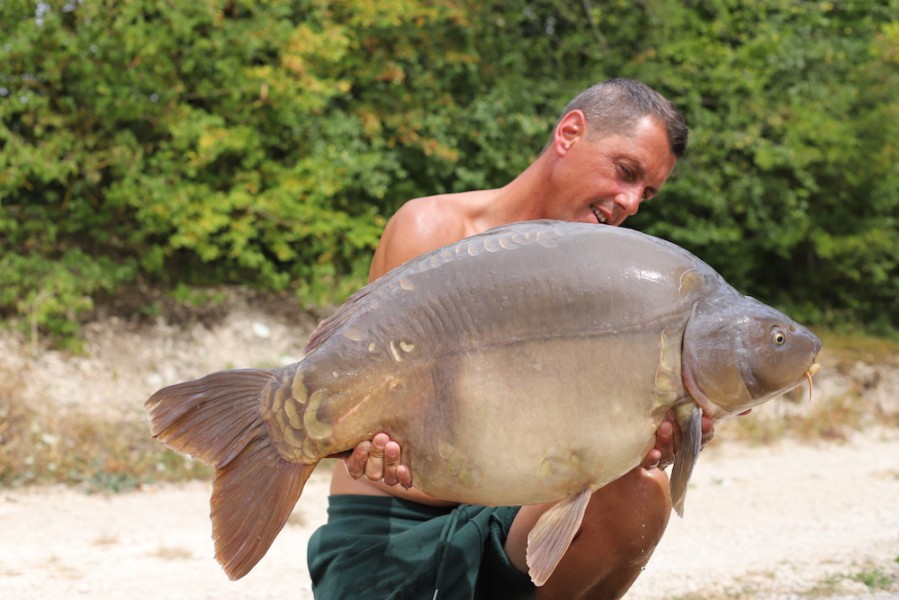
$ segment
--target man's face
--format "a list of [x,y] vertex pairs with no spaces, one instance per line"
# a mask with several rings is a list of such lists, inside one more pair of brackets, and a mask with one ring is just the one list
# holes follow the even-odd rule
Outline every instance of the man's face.
[[555,218],[570,221],[619,225],[629,216],[636,214],[642,202],[654,196],[661,188],[675,166],[676,158],[671,151],[664,128],[648,116],[638,124],[630,135],[613,134],[593,141],[581,136],[568,150],[554,174],[555,206],[551,208]]

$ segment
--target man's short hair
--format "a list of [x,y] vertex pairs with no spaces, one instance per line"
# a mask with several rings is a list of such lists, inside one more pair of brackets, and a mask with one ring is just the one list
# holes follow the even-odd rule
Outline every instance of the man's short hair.
[[681,158],[686,151],[688,136],[688,128],[682,115],[669,100],[644,83],[632,79],[616,78],[598,83],[583,91],[568,104],[562,113],[562,117],[574,110],[581,110],[585,116],[588,130],[588,138],[593,140],[613,134],[629,135],[643,117],[650,116],[658,120],[665,128],[671,151],[677,158]]

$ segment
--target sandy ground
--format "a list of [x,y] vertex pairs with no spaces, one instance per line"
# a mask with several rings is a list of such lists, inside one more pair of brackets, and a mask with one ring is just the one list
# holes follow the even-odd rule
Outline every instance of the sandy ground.
[[[635,600],[729,598],[899,598],[899,430],[867,430],[846,442],[814,445],[785,442],[759,449],[718,439],[705,449],[689,487],[684,519],[674,518],[651,563],[627,596]],[[63,598],[165,598],[169,599],[312,598],[305,556],[308,535],[325,520],[327,471],[314,473],[290,521],[260,564],[244,580],[230,582],[213,559],[208,514],[209,484],[159,485],[117,495],[91,495],[61,487],[0,490],[0,598],[56,599]],[[143,398],[162,385],[224,367],[281,364],[298,355],[308,330],[293,332],[289,320],[244,309],[240,316],[228,317],[214,326],[173,327],[161,324],[150,333],[113,322],[90,329],[87,356],[75,358],[49,352],[25,358],[23,341],[0,338],[0,353],[8,367],[28,371],[27,382],[59,403],[126,417],[140,413]]]
[[[899,436],[894,432],[858,437],[847,444],[814,447],[787,443],[759,450],[733,445],[707,448],[690,485],[684,519],[674,518],[655,556],[628,596],[633,599],[708,598],[874,597],[865,584],[852,578],[874,572],[894,579],[893,587],[876,595],[882,598],[898,597],[899,558],[899,468],[896,464]],[[62,488],[7,491],[0,496],[0,592],[3,597],[42,599],[75,598],[166,598],[171,599],[312,598],[305,561],[307,536],[325,519],[327,472],[313,475],[293,516],[261,563],[244,580],[229,582],[212,557],[208,512],[208,483],[155,487],[118,495],[88,495]]]

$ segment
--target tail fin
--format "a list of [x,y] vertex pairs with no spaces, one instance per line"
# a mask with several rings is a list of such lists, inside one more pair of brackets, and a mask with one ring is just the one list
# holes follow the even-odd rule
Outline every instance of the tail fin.
[[216,557],[230,579],[238,579],[247,574],[264,555],[290,515],[315,464],[307,465],[287,461],[278,453],[262,415],[261,394],[281,379],[282,370],[246,370],[219,371],[197,380],[174,385],[158,391],[146,401],[153,435],[173,449],[189,454],[216,468],[211,505],[211,515]]

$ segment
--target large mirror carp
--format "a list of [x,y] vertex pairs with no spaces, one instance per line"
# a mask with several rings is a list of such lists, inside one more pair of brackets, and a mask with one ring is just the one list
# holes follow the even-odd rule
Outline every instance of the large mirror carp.
[[700,449],[702,412],[720,422],[794,388],[813,375],[821,343],[811,332],[778,311],[738,292],[699,258],[671,243],[629,229],[550,221],[532,221],[500,227],[428,253],[397,268],[357,292],[309,337],[305,359],[282,368],[227,370],[159,390],[147,402],[153,435],[168,445],[216,467],[211,514],[217,558],[230,578],[243,577],[263,556],[289,516],[316,464],[384,431],[400,443],[417,488],[441,499],[479,505],[523,505],[559,500],[538,522],[529,536],[528,561],[531,578],[539,585],[546,581],[578,529],[590,493],[635,468],[654,444],[655,431],[668,410],[673,408],[684,437],[670,479],[673,506],[681,513],[687,482]]

